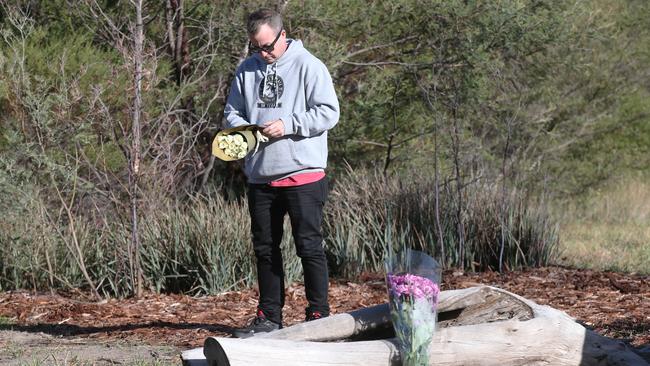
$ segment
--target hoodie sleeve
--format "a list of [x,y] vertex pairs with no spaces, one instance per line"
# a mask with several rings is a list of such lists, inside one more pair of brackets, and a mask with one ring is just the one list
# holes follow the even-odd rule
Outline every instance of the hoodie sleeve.
[[297,112],[285,117],[281,118],[284,123],[285,131],[285,135],[297,135],[305,137],[309,137],[317,135],[332,128],[338,122],[340,113],[338,100],[335,91],[331,77],[325,65],[317,59],[316,62],[312,63],[305,77],[305,87],[307,110],[303,112]]
[[247,120],[246,106],[245,102],[243,78],[244,74],[240,66],[236,72],[232,82],[230,90],[224,110],[224,113],[227,124],[226,128],[230,128],[250,124]]

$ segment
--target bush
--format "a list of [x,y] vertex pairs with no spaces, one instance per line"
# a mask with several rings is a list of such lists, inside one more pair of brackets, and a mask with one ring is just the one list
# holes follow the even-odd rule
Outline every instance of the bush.
[[[354,277],[363,271],[382,271],[387,248],[411,247],[430,253],[448,266],[482,269],[510,269],[547,264],[554,254],[558,239],[556,227],[541,203],[534,203],[518,192],[511,192],[504,196],[496,186],[476,183],[468,186],[463,192],[465,206],[461,208],[462,226],[457,220],[457,201],[442,186],[439,205],[440,231],[437,224],[434,184],[431,180],[413,175],[409,182],[365,171],[352,171],[335,183],[327,206],[324,226],[326,234],[325,244],[332,276]],[[20,214],[7,215],[0,222],[0,288],[8,289],[29,287],[35,289],[96,286],[99,292],[108,295],[127,295],[133,292],[127,249],[129,239],[128,216],[112,221],[99,208],[93,213],[77,213],[71,218],[53,216],[37,192],[20,196],[27,205]],[[146,284],[152,291],[165,292],[214,293],[251,286],[255,283],[255,267],[250,235],[248,209],[245,200],[227,201],[217,192],[188,201],[149,202],[141,221],[141,263]],[[301,268],[286,219],[284,245],[286,280],[290,282],[301,279]],[[465,230],[461,241],[460,226]],[[90,278],[84,278],[84,267]]]
[[462,192],[464,205],[460,209],[460,223],[457,215],[459,203],[448,186],[441,186],[437,211],[436,209],[435,184],[431,178],[420,177],[415,174],[405,174],[412,178],[407,181],[399,177],[390,178],[366,172],[350,172],[346,178],[339,180],[333,191],[327,209],[326,227],[329,252],[334,273],[346,276],[354,275],[364,270],[381,271],[387,248],[411,247],[427,252],[449,267],[463,267],[478,270],[490,269],[494,270],[546,265],[554,257],[558,239],[558,229],[543,202],[535,202],[519,191],[511,191],[504,195],[496,185],[477,183],[469,185]]

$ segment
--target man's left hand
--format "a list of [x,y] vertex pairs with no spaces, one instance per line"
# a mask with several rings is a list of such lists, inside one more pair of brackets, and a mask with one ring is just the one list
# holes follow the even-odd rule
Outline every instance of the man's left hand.
[[284,124],[282,120],[278,119],[278,120],[269,121],[264,123],[263,126],[264,127],[261,132],[265,135],[272,138],[278,138],[284,136]]

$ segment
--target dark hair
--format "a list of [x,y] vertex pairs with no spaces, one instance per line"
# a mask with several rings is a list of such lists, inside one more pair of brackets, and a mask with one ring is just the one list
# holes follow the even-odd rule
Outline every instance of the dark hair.
[[247,27],[247,31],[249,35],[256,35],[258,32],[260,27],[265,24],[269,25],[273,29],[277,32],[281,31],[283,27],[282,18],[280,14],[274,10],[266,8],[262,8],[252,13],[248,16]]

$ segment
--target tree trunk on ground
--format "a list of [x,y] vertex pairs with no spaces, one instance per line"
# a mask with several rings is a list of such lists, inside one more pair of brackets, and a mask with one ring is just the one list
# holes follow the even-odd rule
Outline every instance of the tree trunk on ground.
[[[257,336],[259,338],[265,338],[322,342],[326,341],[383,339],[394,336],[389,310],[389,305],[383,304],[321,319],[317,322],[305,322],[274,332]],[[510,319],[527,320],[533,317],[532,310],[523,303],[504,293],[495,291],[488,287],[474,287],[469,289],[445,291],[441,292],[438,309],[438,328],[450,326],[468,325]]]
[[[439,327],[430,346],[430,365],[632,365],[649,365],[621,342],[602,337],[584,328],[563,312],[533,302],[506,291],[490,287],[476,287],[468,289],[442,292],[439,309]],[[205,340],[204,352],[208,364],[213,366],[230,365],[297,365],[400,365],[400,357],[396,342],[392,336],[387,304],[377,306],[298,325],[247,340],[211,337]],[[376,339],[380,334],[391,338],[350,342],[354,339]],[[340,341],[325,343],[316,340]]]

